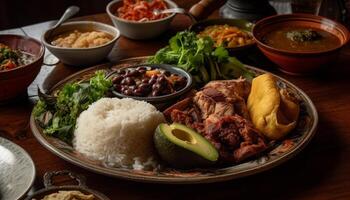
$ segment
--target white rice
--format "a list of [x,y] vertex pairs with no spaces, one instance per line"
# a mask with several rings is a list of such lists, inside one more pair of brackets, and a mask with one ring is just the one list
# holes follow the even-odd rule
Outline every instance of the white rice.
[[86,111],[82,112],[77,120],[77,125],[74,133],[73,146],[79,152],[92,159],[102,161],[110,165],[129,167],[136,169],[143,169],[144,165],[154,165],[153,158],[154,153],[153,138],[154,131],[159,124],[165,121],[163,114],[157,110],[154,106],[146,102],[134,100],[129,98],[122,99],[112,98],[102,98],[90,106]]

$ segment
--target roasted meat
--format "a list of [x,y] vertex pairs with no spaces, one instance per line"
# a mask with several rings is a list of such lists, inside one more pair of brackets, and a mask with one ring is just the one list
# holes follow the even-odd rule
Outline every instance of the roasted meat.
[[197,92],[193,99],[193,103],[199,108],[202,114],[203,121],[209,117],[213,117],[217,116],[218,117],[237,114],[242,116],[247,119],[249,119],[249,113],[246,106],[245,101],[242,97],[233,94],[232,92],[230,96],[225,95],[215,88],[209,87],[206,86],[202,91]]
[[253,126],[249,121],[245,119],[238,115],[233,115],[229,116],[224,116],[217,120],[213,122],[209,119],[206,120],[205,127],[205,131],[203,134],[218,150],[223,161],[234,162],[239,162],[257,154],[260,152],[264,151],[267,147],[263,137]]
[[258,154],[267,148],[264,138],[253,126],[250,120],[249,114],[245,103],[250,91],[250,83],[243,79],[237,79],[238,80],[214,81],[210,82],[199,91],[195,93],[174,105],[164,111],[164,113],[168,121],[180,123],[192,128],[199,132],[213,144],[219,152],[221,161],[228,163],[236,163]]
[[236,96],[238,96],[246,100],[248,97],[250,92],[251,84],[244,79],[242,78],[240,78],[236,80],[222,80],[212,81],[205,85],[204,88],[212,88],[220,92],[227,97],[232,98]]

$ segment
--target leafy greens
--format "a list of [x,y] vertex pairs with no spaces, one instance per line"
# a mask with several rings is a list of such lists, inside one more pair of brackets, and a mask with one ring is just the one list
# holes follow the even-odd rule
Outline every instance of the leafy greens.
[[202,38],[198,37],[195,32],[183,31],[178,33],[169,40],[169,45],[164,48],[159,50],[156,54],[149,59],[148,62],[158,64],[171,64],[179,67],[192,74],[195,83],[199,86],[212,80],[223,79],[233,79],[242,76],[248,79],[253,79],[253,74],[245,68],[243,64],[239,62],[236,58],[230,57],[228,51],[222,47],[213,48],[214,44],[211,38],[207,37]]
[[101,71],[97,71],[95,75],[91,78],[89,82],[81,82],[69,83],[64,86],[59,92],[55,103],[51,104],[44,99],[40,99],[34,108],[33,113],[36,119],[40,124],[44,130],[45,134],[56,137],[66,142],[71,143],[77,119],[81,112],[87,109],[89,105],[101,98],[105,96],[107,92],[112,85],[111,81],[105,78],[105,74]]

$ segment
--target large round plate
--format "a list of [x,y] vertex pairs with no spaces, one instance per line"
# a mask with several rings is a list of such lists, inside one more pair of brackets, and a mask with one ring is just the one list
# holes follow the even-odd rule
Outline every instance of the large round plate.
[[30,156],[21,147],[6,139],[0,137],[0,199],[9,200],[15,200],[19,199],[24,196],[31,187],[35,178],[35,167],[33,162]]
[[[109,167],[100,162],[88,159],[76,151],[69,145],[55,138],[44,135],[40,127],[35,121],[32,114],[30,124],[33,132],[38,141],[49,150],[60,157],[76,165],[101,174],[132,180],[144,182],[165,183],[179,184],[200,183],[217,182],[241,177],[261,172],[276,166],[288,160],[294,156],[306,146],[313,136],[316,130],[318,119],[316,108],[308,96],[300,89],[294,85],[280,77],[276,76],[277,78],[279,87],[284,88],[288,88],[301,102],[301,112],[297,126],[284,140],[274,144],[269,152],[253,160],[229,167],[222,168],[198,169],[183,171],[167,168],[156,171],[137,170],[122,168]],[[101,65],[86,69],[70,76],[60,82],[53,87],[50,92],[54,93],[68,82],[78,81],[90,78],[96,70],[103,70],[110,71],[120,67],[142,63],[148,58],[146,57],[140,57],[123,60],[114,65],[108,64]],[[266,73],[265,71],[249,66],[246,67],[257,74]]]

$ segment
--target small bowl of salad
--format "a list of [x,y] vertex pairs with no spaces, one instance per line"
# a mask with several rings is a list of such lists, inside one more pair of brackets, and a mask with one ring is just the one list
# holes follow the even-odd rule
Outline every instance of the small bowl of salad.
[[0,102],[4,102],[26,93],[27,88],[33,81],[39,72],[42,66],[45,49],[41,42],[35,39],[26,36],[14,35],[0,35]]

